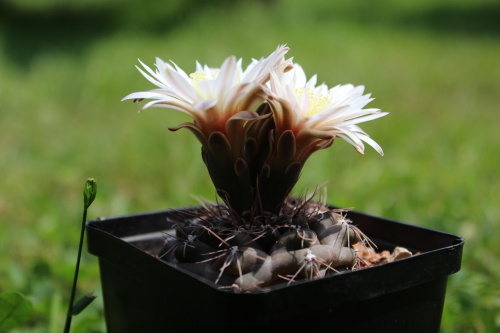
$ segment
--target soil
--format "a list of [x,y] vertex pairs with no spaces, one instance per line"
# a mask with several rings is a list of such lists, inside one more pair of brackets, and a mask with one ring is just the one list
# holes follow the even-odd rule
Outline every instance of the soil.
[[385,250],[378,252],[375,248],[363,246],[361,242],[360,242],[352,246],[358,252],[358,256],[359,260],[358,263],[359,267],[356,268],[360,269],[370,267],[376,265],[382,264],[409,257],[420,254],[418,253],[412,253],[405,248],[401,247],[396,247],[391,254],[391,251]]

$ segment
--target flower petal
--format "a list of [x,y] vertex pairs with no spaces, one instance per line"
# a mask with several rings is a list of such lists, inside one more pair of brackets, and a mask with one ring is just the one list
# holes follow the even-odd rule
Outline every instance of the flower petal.
[[233,86],[234,77],[236,72],[236,57],[232,56],[225,60],[215,81],[214,90],[214,97],[218,98],[223,104],[224,98],[224,91]]
[[380,145],[377,143],[367,135],[365,134],[358,134],[358,135],[361,139],[367,143],[372,147],[382,156],[384,156],[384,153]]
[[346,121],[342,123],[342,126],[347,126],[364,122],[376,119],[384,116],[390,113],[386,112],[380,113],[377,113],[360,117]]
[[200,142],[203,146],[207,146],[207,138],[200,128],[195,124],[189,122],[185,122],[175,127],[169,127],[170,132],[171,131],[176,131],[182,128],[186,128],[187,129],[195,135],[195,136]]
[[203,100],[193,103],[193,108],[201,112],[205,111],[212,108],[217,105],[218,101],[219,100],[213,99],[211,100]]
[[147,103],[142,107],[140,111],[144,110],[151,107],[157,107],[170,108],[187,114],[197,122],[202,122],[203,120],[202,116],[199,111],[193,108],[193,106],[185,102],[172,98],[173,99],[154,100]]
[[179,95],[188,102],[192,103],[198,100],[199,96],[195,90],[180,74],[173,70],[167,68],[166,74],[170,84],[180,93]]
[[151,91],[147,91],[143,92],[135,92],[128,95],[124,97],[121,101],[132,99],[134,100],[139,99],[161,99],[165,97],[166,96],[162,94],[157,92]]
[[[163,88],[167,87],[167,85],[159,80],[158,80],[157,76],[153,73],[153,75],[151,76],[144,72],[140,67],[136,66],[136,67],[142,75],[152,83],[157,86],[161,88]],[[150,71],[152,70],[147,66],[143,64],[144,67]]]

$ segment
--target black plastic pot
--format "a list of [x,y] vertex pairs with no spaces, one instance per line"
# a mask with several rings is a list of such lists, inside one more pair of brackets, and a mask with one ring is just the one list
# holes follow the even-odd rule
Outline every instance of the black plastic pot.
[[163,244],[163,232],[171,228],[173,222],[178,220],[178,213],[169,210],[136,215],[96,220],[87,223],[88,251],[99,258],[106,321],[108,332],[196,332],[200,330],[220,332],[243,332],[247,331],[268,332],[439,332],[448,276],[460,270],[464,239],[457,236],[351,211],[347,217],[377,244],[378,248],[391,250],[397,245],[422,254],[389,263],[309,281],[298,281],[289,286],[279,285],[251,294],[238,294],[217,287],[214,283],[160,260],[149,254]]

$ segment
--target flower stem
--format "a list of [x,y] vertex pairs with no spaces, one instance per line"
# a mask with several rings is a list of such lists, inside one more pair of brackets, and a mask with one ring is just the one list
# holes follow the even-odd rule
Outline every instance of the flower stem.
[[84,204],[83,216],[81,226],[80,240],[76,265],[71,295],[70,298],[64,331],[64,333],[69,333],[73,314],[73,308],[75,295],[80,263],[84,237],[86,218],[87,220],[87,211],[90,206],[94,200],[96,196],[97,190],[97,182],[92,178],[90,178],[86,181],[83,192]]
[[87,214],[87,208],[84,208],[83,215],[81,230],[79,247],[78,254],[75,271],[71,295],[66,319],[66,325],[65,323],[64,333],[69,333],[72,319],[72,311],[75,295],[79,269],[82,250],[84,237],[85,225]]

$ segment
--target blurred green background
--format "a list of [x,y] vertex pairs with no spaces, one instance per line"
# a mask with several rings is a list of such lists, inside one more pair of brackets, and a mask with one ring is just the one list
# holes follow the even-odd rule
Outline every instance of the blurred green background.
[[[442,332],[492,332],[500,329],[499,203],[500,191],[500,134],[499,125],[500,81],[500,2],[493,0],[332,1],[328,0],[209,1],[95,0],[1,0],[0,9],[0,292],[20,291],[34,303],[36,313],[28,325],[14,332],[61,332],[70,291],[79,235],[83,185],[89,176],[97,179],[99,186],[97,197],[89,212],[89,217],[110,216],[197,204],[196,196],[215,199],[214,190],[200,157],[199,145],[188,131],[170,132],[166,129],[189,119],[178,112],[164,109],[150,109],[138,115],[139,105],[119,101],[128,93],[153,88],[136,70],[137,58],[152,66],[155,56],[174,61],[188,73],[194,71],[195,60],[217,67],[232,53],[245,62],[270,54],[278,44],[288,43],[295,60],[303,66],[309,77],[317,72],[319,83],[324,81],[331,87],[340,83],[364,84],[376,99],[369,105],[388,111],[390,115],[362,126],[386,151],[383,158],[370,148],[361,156],[347,143],[339,140],[329,149],[319,152],[308,161],[296,190],[327,184],[329,203],[464,236],[466,241],[461,272],[450,277],[442,325]],[[72,332],[104,332],[101,296],[86,311],[74,319]],[[79,295],[91,291],[100,296],[98,260],[85,252],[80,272]]]

